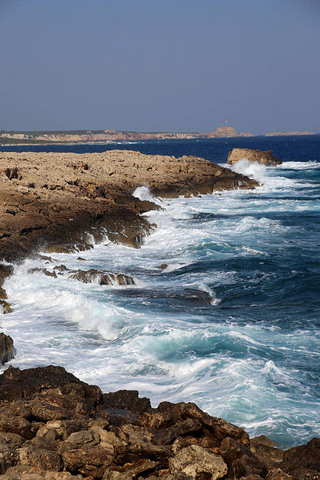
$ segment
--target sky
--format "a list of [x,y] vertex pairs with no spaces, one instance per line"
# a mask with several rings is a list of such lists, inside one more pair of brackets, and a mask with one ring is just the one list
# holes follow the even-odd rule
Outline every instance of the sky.
[[0,130],[101,130],[105,129],[146,131],[209,132],[227,123],[239,131],[260,134],[272,131],[312,130],[320,133],[320,0],[18,0],[0,0]]

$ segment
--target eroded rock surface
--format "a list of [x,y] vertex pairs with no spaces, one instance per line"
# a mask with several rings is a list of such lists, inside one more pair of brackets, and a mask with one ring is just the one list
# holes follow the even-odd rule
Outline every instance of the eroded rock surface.
[[282,463],[272,460],[265,461],[250,451],[250,446],[263,444],[273,448],[266,437],[251,441],[244,430],[221,419],[213,417],[202,411],[193,403],[161,403],[158,408],[152,408],[148,399],[139,397],[136,391],[121,391],[103,394],[98,386],[91,386],[81,381],[60,367],[51,366],[25,370],[9,367],[0,377],[0,478],[4,480],[66,480],[73,479],[136,480],[140,479],[191,480],[241,479],[254,480],[318,480],[320,468],[319,461],[320,439],[313,439],[308,444],[285,451]]
[[51,252],[61,252],[80,251],[91,247],[95,241],[101,241],[107,233],[109,240],[137,247],[141,244],[142,237],[148,233],[152,227],[141,214],[158,206],[148,201],[141,201],[131,195],[138,186],[147,186],[154,194],[171,197],[211,192],[215,190],[241,188],[254,188],[258,183],[246,177],[199,158],[186,156],[179,158],[157,155],[153,156],[143,155],[138,152],[113,150],[107,152],[86,154],[62,153],[28,153],[0,152],[0,257],[10,261],[18,259],[29,254],[31,250],[41,248]]
[[233,150],[228,154],[228,158],[227,163],[232,165],[241,160],[245,158],[246,159],[251,162],[255,162],[269,166],[275,166],[281,164],[283,161],[273,155],[271,150],[265,151],[243,148],[233,148]]

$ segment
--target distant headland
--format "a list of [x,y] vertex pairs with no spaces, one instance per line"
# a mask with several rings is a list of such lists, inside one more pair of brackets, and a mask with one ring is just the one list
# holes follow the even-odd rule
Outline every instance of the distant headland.
[[[251,133],[245,132],[238,133],[235,128],[228,126],[222,126],[208,133],[176,132],[146,132],[124,131],[118,131],[110,129],[102,130],[39,131],[0,131],[0,144],[24,144],[73,143],[94,143],[99,144],[123,141],[156,140],[181,139],[227,138],[234,137],[252,137],[257,136]],[[295,132],[280,132],[266,133],[265,136],[296,135],[311,135],[315,132],[303,131]]]

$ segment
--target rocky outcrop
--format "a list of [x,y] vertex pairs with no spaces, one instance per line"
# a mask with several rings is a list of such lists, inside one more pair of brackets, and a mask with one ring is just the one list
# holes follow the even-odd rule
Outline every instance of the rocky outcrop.
[[319,461],[320,439],[315,438],[305,445],[283,452],[283,462],[263,458],[253,453],[251,444],[270,443],[266,437],[250,440],[245,431],[219,418],[212,417],[192,403],[162,403],[156,408],[152,408],[148,399],[139,397],[137,391],[125,391],[103,394],[97,386],[91,386],[81,381],[60,367],[50,366],[25,370],[10,367],[0,377],[0,472],[2,480],[66,480],[73,479],[136,480],[140,479],[193,480],[243,479],[252,480],[315,480],[319,478],[320,466]]
[[0,333],[0,363],[3,364],[14,358],[14,351],[13,340],[10,336],[3,334],[5,333]]
[[80,281],[84,283],[95,283],[99,285],[123,285],[121,286],[130,285],[135,285],[135,282],[132,276],[126,274],[114,272],[100,271],[95,269],[85,270],[72,270],[68,269],[65,265],[59,265],[50,270],[46,268],[39,267],[33,268],[28,270],[28,273],[35,273],[39,272],[49,277],[57,278],[59,276],[63,276]]
[[153,227],[141,213],[161,207],[151,202],[141,201],[131,195],[137,187],[142,185],[148,186],[155,195],[173,196],[207,193],[216,190],[240,188],[253,188],[258,185],[255,181],[202,159],[194,157],[185,157],[177,158],[157,155],[153,156],[143,155],[138,152],[113,150],[99,154],[47,153],[22,153],[0,152],[0,257],[12,261],[27,255],[33,250],[40,248],[49,252],[61,252],[80,251],[90,247],[107,236],[112,242],[121,242],[134,247],[140,247],[144,235],[148,234]]
[[230,153],[229,151],[227,163],[232,165],[239,161],[239,160],[246,159],[251,162],[255,162],[269,166],[275,166],[281,164],[283,161],[273,155],[271,150],[265,151],[243,148],[234,148]]

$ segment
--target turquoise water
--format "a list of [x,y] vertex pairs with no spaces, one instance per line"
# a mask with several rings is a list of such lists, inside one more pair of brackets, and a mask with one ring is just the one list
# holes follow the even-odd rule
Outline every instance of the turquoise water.
[[[285,163],[273,169],[242,160],[234,168],[259,180],[263,185],[253,191],[229,191],[197,198],[165,200],[155,199],[166,210],[147,213],[147,217],[158,226],[139,251],[113,244],[107,240],[81,255],[87,260],[79,263],[78,255],[55,255],[53,264],[41,264],[49,269],[60,263],[72,268],[93,268],[125,272],[133,276],[136,282],[134,287],[103,286],[82,283],[63,277],[54,280],[39,273],[29,274],[28,269],[39,264],[32,259],[17,267],[5,286],[16,310],[2,319],[3,330],[14,337],[18,355],[12,364],[21,367],[51,364],[61,364],[85,381],[99,384],[105,392],[122,388],[136,389],[151,398],[153,406],[162,400],[193,401],[209,413],[245,427],[251,435],[264,433],[284,447],[295,445],[320,435],[320,414],[319,353],[320,349],[319,282],[320,137],[260,138],[154,142],[99,146],[12,147],[12,150],[100,151],[111,148],[129,148],[148,153],[160,153],[173,155],[194,154],[225,165],[228,152],[234,145],[273,150]],[[151,198],[148,190],[142,186],[134,194],[141,198]],[[159,268],[162,263],[169,264],[166,269]]]

